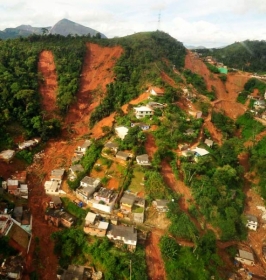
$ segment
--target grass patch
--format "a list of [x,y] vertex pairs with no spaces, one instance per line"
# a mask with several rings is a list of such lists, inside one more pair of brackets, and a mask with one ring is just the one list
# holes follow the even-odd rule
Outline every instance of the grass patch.
[[141,168],[135,168],[133,171],[133,175],[130,186],[129,186],[128,190],[133,193],[137,193],[143,191],[144,191],[144,182],[143,180],[144,176],[144,172],[139,169]]

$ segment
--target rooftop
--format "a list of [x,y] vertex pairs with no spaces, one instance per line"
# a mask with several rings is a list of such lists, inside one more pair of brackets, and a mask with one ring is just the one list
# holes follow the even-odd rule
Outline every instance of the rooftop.
[[82,165],[80,164],[75,164],[77,165],[72,165],[70,168],[72,172],[80,172],[84,171],[84,169]]
[[100,181],[101,181],[100,178],[95,178],[87,176],[85,176],[80,182],[84,184],[86,184],[90,186],[94,186],[93,187],[96,185],[99,185]]
[[51,171],[51,176],[60,177],[62,177],[64,174],[65,170],[63,169],[55,169]]
[[95,220],[97,215],[95,213],[89,212],[88,212],[85,218],[86,223],[93,224]]
[[192,150],[192,151],[196,152],[198,155],[203,156],[209,154],[209,152],[205,149],[197,147]]
[[8,160],[12,159],[15,153],[15,151],[13,150],[4,150],[6,151],[2,151],[0,154],[0,158],[5,159],[3,160]]
[[136,196],[132,194],[127,193],[125,192],[122,197],[120,201],[120,203],[122,203],[133,206],[134,203],[136,199]]
[[254,257],[252,253],[250,252],[249,252],[239,249],[239,257],[247,260],[254,261]]
[[92,143],[92,141],[87,139],[88,140],[83,141],[85,142],[79,147],[84,148],[88,148]]
[[134,227],[118,225],[111,225],[111,234],[115,237],[119,236],[124,238],[128,240],[137,241],[137,233]]
[[139,112],[142,111],[148,111],[152,112],[153,110],[146,106],[141,106],[139,107],[134,107],[135,110]]

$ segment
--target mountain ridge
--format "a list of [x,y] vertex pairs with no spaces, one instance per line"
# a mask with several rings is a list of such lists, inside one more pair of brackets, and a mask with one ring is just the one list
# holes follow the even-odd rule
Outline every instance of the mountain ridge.
[[64,19],[57,21],[53,26],[43,27],[34,27],[30,25],[22,24],[14,28],[6,28],[0,32],[0,39],[4,40],[9,39],[14,39],[20,37],[27,37],[34,34],[38,35],[47,34],[58,34],[64,36],[72,35],[77,36],[75,35],[81,36],[90,34],[92,36],[97,36],[97,34],[101,34],[101,38],[108,38],[102,33],[92,28],[88,27],[82,25],[64,18]]

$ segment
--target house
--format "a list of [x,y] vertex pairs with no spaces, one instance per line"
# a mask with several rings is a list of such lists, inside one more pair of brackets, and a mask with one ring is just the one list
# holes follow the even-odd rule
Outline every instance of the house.
[[95,271],[93,267],[88,267],[76,265],[69,265],[67,269],[68,270],[61,269],[57,271],[57,278],[63,280],[88,280],[90,279],[95,280],[99,280],[103,279],[103,275],[101,271]]
[[72,164],[78,162],[82,159],[83,155],[84,154],[74,154],[74,155],[71,160]]
[[63,178],[63,177],[65,170],[63,169],[55,169],[51,171],[50,179],[53,180],[61,181]]
[[105,148],[115,152],[116,153],[117,153],[119,146],[117,143],[109,141],[110,142],[107,142],[104,146]]
[[118,151],[116,154],[116,158],[126,161],[128,160],[129,156],[129,154],[121,151]]
[[55,226],[59,227],[61,225],[65,227],[69,228],[75,223],[76,219],[75,217],[65,211],[60,210],[51,208],[48,208],[45,212],[45,220],[51,223]]
[[142,154],[144,155],[140,155],[136,157],[137,164],[142,165],[151,165],[150,161],[149,160],[149,156],[146,154]]
[[11,161],[15,154],[15,151],[13,150],[5,150],[1,152],[0,155],[0,159],[5,160],[3,161],[9,162]]
[[86,203],[88,203],[89,199],[96,190],[100,187],[100,183],[101,183],[99,178],[94,178],[86,176],[81,180],[80,185],[80,186],[76,191],[76,196],[81,200]]
[[17,224],[23,229],[27,232],[30,233],[31,233],[32,227],[32,216],[29,210],[24,208],[21,206],[17,206],[14,208],[13,215],[13,221]]
[[143,123],[131,123],[131,127],[133,127],[137,126],[141,128],[141,129],[145,131],[146,130],[150,129],[150,125]]
[[195,152],[195,156],[198,157],[199,156],[203,156],[209,154],[209,152],[205,149],[197,147],[191,150],[194,152]]
[[18,193],[18,190],[19,184],[18,180],[8,179],[7,181],[7,185],[8,193],[15,195],[19,194]]
[[129,248],[133,249],[136,247],[137,243],[137,232],[134,227],[128,226],[116,225],[112,225],[111,224],[110,229],[107,233],[107,236],[110,240],[119,241],[123,242],[124,244],[129,246]]
[[10,215],[4,214],[0,214],[0,239],[3,236],[7,235],[13,223],[13,222]]
[[152,109],[161,109],[165,107],[165,105],[157,102],[151,102],[147,103],[147,106]]
[[44,187],[46,194],[51,195],[59,195],[60,188],[61,184],[61,181],[46,181],[44,185]]
[[109,222],[107,222],[101,221],[101,218],[97,215],[89,211],[85,219],[85,224],[84,229],[83,227],[85,233],[90,235],[95,236],[101,237],[105,236],[109,225]]
[[38,143],[38,140],[28,140],[23,142],[19,144],[18,143],[18,148],[21,150],[33,147],[34,146]]
[[116,133],[119,138],[123,140],[127,134],[129,129],[128,128],[124,126],[119,126],[121,127],[116,127],[115,130]]
[[139,106],[141,107],[136,107],[134,108],[135,112],[135,114],[136,118],[141,119],[139,118],[147,117],[151,117],[153,114],[153,110],[150,108],[146,106]]
[[49,208],[61,209],[62,205],[62,201],[60,197],[59,196],[51,195],[50,194],[49,199],[50,197]]
[[82,145],[78,146],[75,151],[75,152],[80,154],[80,153],[84,155],[85,155],[86,152],[89,147],[91,146],[92,142],[92,141],[87,139],[87,140],[84,141]]
[[13,176],[12,174],[12,179],[17,180],[19,180],[17,181],[21,184],[25,184],[26,182],[27,175],[27,171],[16,171],[16,172]]
[[239,249],[238,253],[235,257],[235,261],[236,260],[243,264],[250,265],[254,266],[255,264],[254,256],[253,253],[243,250]]
[[152,202],[153,207],[155,207],[158,212],[167,212],[169,210],[168,207],[169,200],[163,199],[156,199],[156,200]]
[[28,185],[26,184],[20,184],[20,187],[18,188],[19,194],[19,196],[23,198],[28,199]]
[[213,145],[213,141],[210,139],[205,139],[204,143],[209,147],[212,147]]
[[256,231],[258,226],[258,220],[256,216],[248,214],[247,216],[246,214],[247,222],[246,227],[247,227],[251,230],[252,230]]
[[195,118],[198,119],[202,117],[202,111],[197,111],[195,115]]
[[127,212],[131,212],[136,199],[136,196],[132,194],[128,193],[125,192],[122,197],[120,201],[120,209],[123,211]]
[[164,90],[158,87],[150,87],[149,90],[150,95],[155,96],[163,96],[164,94]]
[[75,164],[77,165],[72,165],[69,169],[70,173],[69,177],[73,177],[76,178],[78,174],[79,173],[84,171],[84,169],[82,165],[80,164]]
[[103,187],[102,187],[98,190],[100,191],[95,192],[93,197],[96,201],[100,201],[106,204],[107,204],[111,203],[114,199],[115,197],[116,199],[116,195],[113,190],[108,189]]
[[254,108],[257,109],[264,109],[265,107],[265,103],[266,105],[265,100],[256,100],[253,105],[254,105]]

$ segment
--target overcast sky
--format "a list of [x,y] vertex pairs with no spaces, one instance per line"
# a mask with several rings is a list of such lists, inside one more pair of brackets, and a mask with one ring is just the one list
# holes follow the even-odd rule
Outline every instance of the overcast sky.
[[[116,36],[123,36],[142,31],[154,31],[158,29],[166,32],[186,45],[213,47],[224,46],[238,41],[242,41],[247,39],[254,40],[266,40],[266,0],[131,0],[26,0],[22,1],[16,0],[0,0],[0,30],[10,27],[16,27],[22,24],[27,24],[37,27],[43,27],[52,26],[58,21],[65,18],[100,31],[109,38]],[[160,13],[160,23],[158,20]]]

